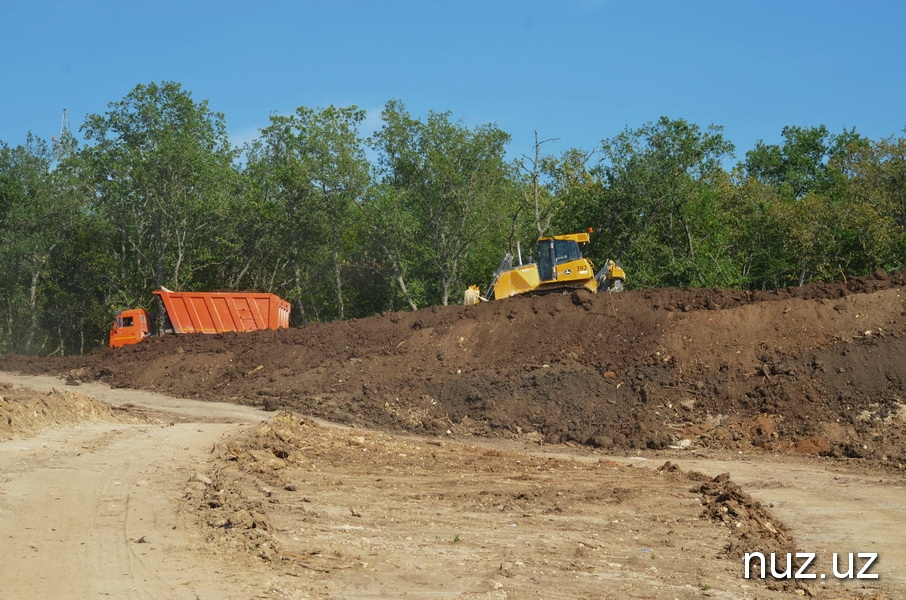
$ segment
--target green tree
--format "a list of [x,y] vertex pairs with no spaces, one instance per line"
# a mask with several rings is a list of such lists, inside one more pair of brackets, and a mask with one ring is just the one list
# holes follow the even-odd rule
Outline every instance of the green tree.
[[229,214],[234,226],[221,262],[216,265],[216,273],[210,275],[211,279],[218,281],[229,289],[248,289],[284,293],[292,287],[291,278],[287,274],[289,258],[279,233],[283,230],[282,215],[276,197],[278,190],[269,177],[272,172],[269,168],[252,157],[253,148],[258,140],[247,145],[245,151],[249,158],[240,172]]
[[[430,112],[424,121],[412,118],[400,101],[390,101],[382,114],[384,125],[374,138],[375,148],[379,152],[381,184],[394,192],[383,197],[395,201],[388,209],[413,215],[415,229],[411,240],[430,261],[430,271],[420,274],[428,287],[432,301],[447,305],[453,291],[463,287],[462,275],[473,251],[488,232],[502,227],[502,208],[507,205],[500,198],[508,192],[509,167],[505,161],[505,148],[510,136],[491,124],[471,130],[452,120],[451,114]],[[389,247],[391,254],[399,250]]]
[[779,193],[772,187],[755,179],[743,175],[739,167],[733,171],[732,181],[725,191],[727,219],[732,223],[732,240],[733,258],[740,275],[739,287],[761,289],[784,287],[791,283],[790,277],[796,268],[791,262],[792,258],[785,252],[785,234],[772,209],[780,200]]
[[831,160],[832,167],[847,176],[840,186],[847,205],[846,212],[852,224],[850,246],[847,251],[856,272],[863,273],[879,268],[891,270],[902,268],[906,261],[906,138],[890,137],[879,141],[853,144],[848,147],[846,152],[839,152]]
[[801,285],[818,280],[830,280],[871,271],[878,267],[896,264],[896,218],[887,201],[888,196],[869,181],[885,181],[874,177],[885,161],[877,146],[852,130],[845,130],[839,135],[831,135],[824,126],[814,128],[784,127],[782,145],[768,145],[760,141],[739,168],[747,188],[755,181],[771,190],[772,199],[762,204],[763,228],[776,234],[769,248],[774,260],[763,262],[773,268],[761,268],[762,279]]
[[782,131],[783,143],[778,145],[765,144],[761,139],[757,142],[755,148],[746,153],[743,167],[746,175],[776,188],[786,197],[800,199],[810,192],[826,194],[840,181],[841,172],[829,163],[830,159],[865,141],[853,130],[845,130],[839,135],[831,135],[825,126],[809,127],[785,126]]
[[52,309],[44,312],[43,328],[59,339],[58,351],[83,353],[106,343],[112,312],[109,299],[117,296],[116,284],[108,275],[113,269],[106,249],[115,232],[103,216],[90,208],[93,197],[93,191],[77,141],[68,132],[64,132],[63,137],[54,143],[53,151],[56,162],[53,171],[57,202],[72,207],[73,217],[51,257],[50,272],[42,292],[43,301]]
[[95,143],[84,150],[86,172],[94,187],[95,200],[91,210],[101,213],[116,233],[107,249],[116,268],[110,274],[121,294],[116,303],[130,305],[148,298],[149,287],[187,289],[208,283],[198,281],[198,275],[223,258],[219,247],[232,233],[227,217],[235,184],[235,171],[232,165],[236,152],[229,146],[223,115],[209,110],[207,101],[197,102],[176,82],[136,86],[123,100],[109,104],[110,110],[103,115],[89,115],[82,128],[86,139]]
[[576,150],[569,150],[560,161],[549,155],[542,155],[543,145],[556,139],[540,140],[536,130],[532,156],[524,155],[514,163],[518,173],[522,174],[522,203],[516,206],[513,217],[514,230],[518,230],[517,223],[533,217],[533,238],[550,234],[552,225],[564,203],[563,195],[558,195],[554,188],[559,184],[561,188],[568,184],[576,166],[583,170],[588,157]]
[[[345,318],[344,270],[355,242],[354,212],[356,203],[363,197],[369,183],[369,167],[359,129],[366,113],[356,107],[339,108],[331,106],[320,110],[300,107],[290,116],[272,116],[270,125],[262,130],[261,138],[250,147],[248,174],[257,181],[258,203],[268,205],[267,212],[276,218],[277,244],[286,250],[293,283],[293,297],[302,314],[306,315],[304,298],[308,298],[309,309],[341,319]],[[329,300],[324,297],[324,290],[334,290]]]
[[[574,228],[592,226],[598,234],[595,239],[596,260],[617,256],[626,266],[635,285],[646,286],[697,286],[730,285],[738,283],[739,273],[733,264],[723,193],[728,177],[722,166],[722,161],[733,154],[733,145],[722,137],[721,127],[711,126],[706,131],[682,119],[674,120],[663,117],[636,130],[627,130],[602,143],[601,161],[589,170],[599,182],[600,193],[587,193],[594,189],[584,178],[576,181],[588,191],[576,195],[579,201],[574,210]],[[604,246],[611,256],[599,254]]]
[[52,258],[71,230],[77,214],[77,205],[72,195],[58,190],[52,169],[53,152],[43,140],[29,134],[25,145],[12,148],[0,144],[0,283],[0,301],[4,306],[7,349],[28,353],[36,350],[45,300],[41,292],[48,283]]
[[418,276],[419,266],[428,260],[424,245],[420,243],[419,224],[415,214],[403,209],[403,192],[387,183],[372,186],[369,194],[359,205],[362,227],[369,235],[376,269],[384,273],[384,277],[393,282],[398,290],[396,294],[388,292],[387,308],[394,308],[398,302],[414,311],[428,303],[426,287]]

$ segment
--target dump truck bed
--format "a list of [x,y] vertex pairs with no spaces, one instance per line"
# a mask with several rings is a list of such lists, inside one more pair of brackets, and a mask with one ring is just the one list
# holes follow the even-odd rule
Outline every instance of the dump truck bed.
[[276,329],[289,326],[290,304],[276,295],[267,293],[222,292],[175,292],[162,290],[153,292],[161,298],[175,333],[206,333],[243,332],[266,329]]

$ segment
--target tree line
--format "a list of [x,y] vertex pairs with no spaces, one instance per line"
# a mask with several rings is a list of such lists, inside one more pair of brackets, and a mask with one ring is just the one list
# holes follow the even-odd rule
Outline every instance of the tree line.
[[852,129],[833,134],[824,127],[784,127],[780,144],[757,143],[730,169],[736,150],[719,128],[666,117],[624,131],[589,150],[572,148],[559,155],[548,154],[541,138],[516,161],[505,157],[510,135],[492,124],[469,128],[447,111],[414,117],[399,99],[385,104],[379,129],[366,139],[362,132],[366,112],[356,107],[299,108],[290,115],[273,115],[254,141],[237,148],[229,143],[224,117],[174,81],[139,85],[103,113],[86,116],[80,142],[69,132],[48,142],[31,134],[16,148],[0,142],[0,353],[81,354],[103,345],[115,310],[151,305],[151,291],[163,286],[177,290],[253,290],[274,292],[293,303],[293,323],[363,317],[376,313],[458,303],[469,283],[486,286],[504,253],[530,247],[537,236],[594,229],[587,255],[600,264],[613,257],[628,271],[628,288],[671,286],[764,289],[800,285],[901,268],[906,260],[906,137],[869,140]]

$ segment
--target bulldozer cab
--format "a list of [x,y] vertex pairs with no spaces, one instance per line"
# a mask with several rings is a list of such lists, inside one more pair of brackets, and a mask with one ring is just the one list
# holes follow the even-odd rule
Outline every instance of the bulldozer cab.
[[566,239],[546,238],[538,241],[537,246],[537,252],[539,259],[539,274],[541,282],[556,280],[556,265],[575,260],[581,259],[582,255],[576,240]]
[[557,279],[557,265],[582,259],[582,255],[579,247],[579,243],[588,243],[590,238],[588,232],[539,238],[537,243],[538,266],[540,281],[553,281]]

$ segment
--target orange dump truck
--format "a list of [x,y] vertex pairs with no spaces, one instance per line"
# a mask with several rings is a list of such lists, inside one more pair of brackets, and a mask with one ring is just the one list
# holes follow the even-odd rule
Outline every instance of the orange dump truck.
[[[284,328],[289,326],[290,304],[276,295],[267,293],[219,292],[174,292],[164,288],[153,293],[161,298],[166,312],[167,330],[177,334],[194,333],[246,332],[255,330]],[[144,309],[131,309],[118,312],[109,334],[109,345],[113,348],[140,342],[151,334],[151,318]]]

